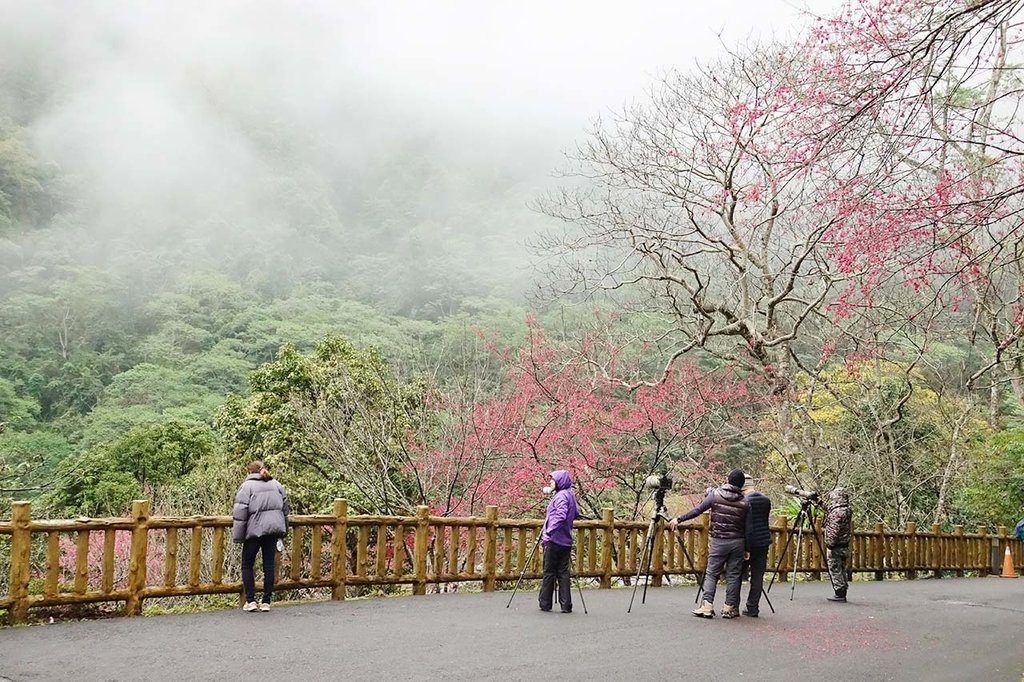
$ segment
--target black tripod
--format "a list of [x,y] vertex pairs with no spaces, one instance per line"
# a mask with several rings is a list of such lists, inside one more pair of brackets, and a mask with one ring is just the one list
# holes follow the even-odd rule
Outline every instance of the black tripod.
[[[791,600],[794,598],[797,573],[796,563],[799,559],[805,525],[817,542],[822,558],[827,556],[823,540],[816,530],[813,522],[814,518],[814,505],[816,500],[800,496],[801,508],[788,535],[783,547],[767,590],[769,593],[774,583],[780,568],[786,556],[786,552],[795,534],[796,542],[794,557],[794,565],[792,573]],[[835,582],[829,570],[829,579],[835,589]]]
[[[518,579],[508,602],[506,608],[510,607],[516,593],[524,577],[525,573],[533,564],[533,560],[537,549],[540,544],[543,533],[538,532],[536,539],[529,556]],[[586,615],[588,613],[583,596],[582,589],[580,585],[578,572],[574,581],[578,591],[581,604]]]
[[[654,494],[655,505],[646,537],[645,546],[638,565],[637,572],[634,582],[634,587],[627,613],[630,614],[642,570],[645,576],[645,584],[641,602],[645,604],[647,589],[650,579],[650,573],[656,536],[659,521],[668,520],[666,515],[667,509],[664,503],[666,489],[658,488]],[[690,566],[696,569],[696,565],[691,558],[681,538],[676,534],[680,549]],[[703,581],[703,573],[699,574],[699,588],[702,589]]]

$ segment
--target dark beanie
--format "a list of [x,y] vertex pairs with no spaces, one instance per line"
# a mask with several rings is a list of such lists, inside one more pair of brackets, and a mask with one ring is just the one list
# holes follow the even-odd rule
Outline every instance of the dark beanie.
[[740,469],[733,469],[728,475],[728,483],[738,488],[742,488],[745,482],[745,473]]

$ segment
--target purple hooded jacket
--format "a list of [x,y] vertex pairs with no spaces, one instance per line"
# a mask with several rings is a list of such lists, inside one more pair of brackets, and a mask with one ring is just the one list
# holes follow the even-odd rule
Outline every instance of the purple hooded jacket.
[[572,531],[573,521],[578,517],[578,510],[576,500],[572,490],[572,480],[567,471],[560,470],[552,472],[551,477],[555,484],[556,491],[549,502],[541,538],[543,543],[551,542],[561,546],[572,546]]

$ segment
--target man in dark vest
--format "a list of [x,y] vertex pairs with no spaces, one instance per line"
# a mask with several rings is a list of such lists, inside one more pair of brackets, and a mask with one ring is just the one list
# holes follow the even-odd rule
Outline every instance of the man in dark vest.
[[728,483],[710,491],[699,505],[670,522],[669,527],[673,532],[679,523],[693,518],[710,509],[709,546],[709,557],[703,586],[704,600],[701,606],[692,612],[696,617],[714,618],[714,600],[718,578],[725,566],[726,573],[726,598],[721,617],[729,619],[739,616],[740,586],[745,549],[748,506],[742,491],[746,476],[740,469],[735,469],[728,474]]
[[743,615],[757,618],[759,614],[759,604],[763,591],[763,578],[766,568],[769,549],[772,539],[769,523],[769,517],[772,508],[770,498],[750,487],[745,491],[745,498],[749,507],[746,526],[746,548],[750,572],[749,590]]

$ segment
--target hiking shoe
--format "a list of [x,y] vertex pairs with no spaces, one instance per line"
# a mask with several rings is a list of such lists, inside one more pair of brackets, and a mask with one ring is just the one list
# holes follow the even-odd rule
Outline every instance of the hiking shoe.
[[725,605],[722,612],[722,619],[730,619],[734,618],[739,617],[740,613],[738,607],[739,606]]
[[270,608],[270,603],[268,603],[264,602],[259,605],[259,610],[262,612],[269,612],[271,607]]
[[712,602],[704,600],[699,608],[694,609],[691,613],[695,616],[705,618],[714,618],[715,614]]
[[837,592],[836,594],[826,597],[828,601],[836,602],[845,603],[847,600],[844,592],[843,594]]
[[247,602],[243,605],[242,610],[246,612],[252,612],[258,610],[259,607],[256,602]]
[[755,609],[753,610],[749,608],[745,608],[742,612],[743,616],[755,618],[759,617],[759,611]]

